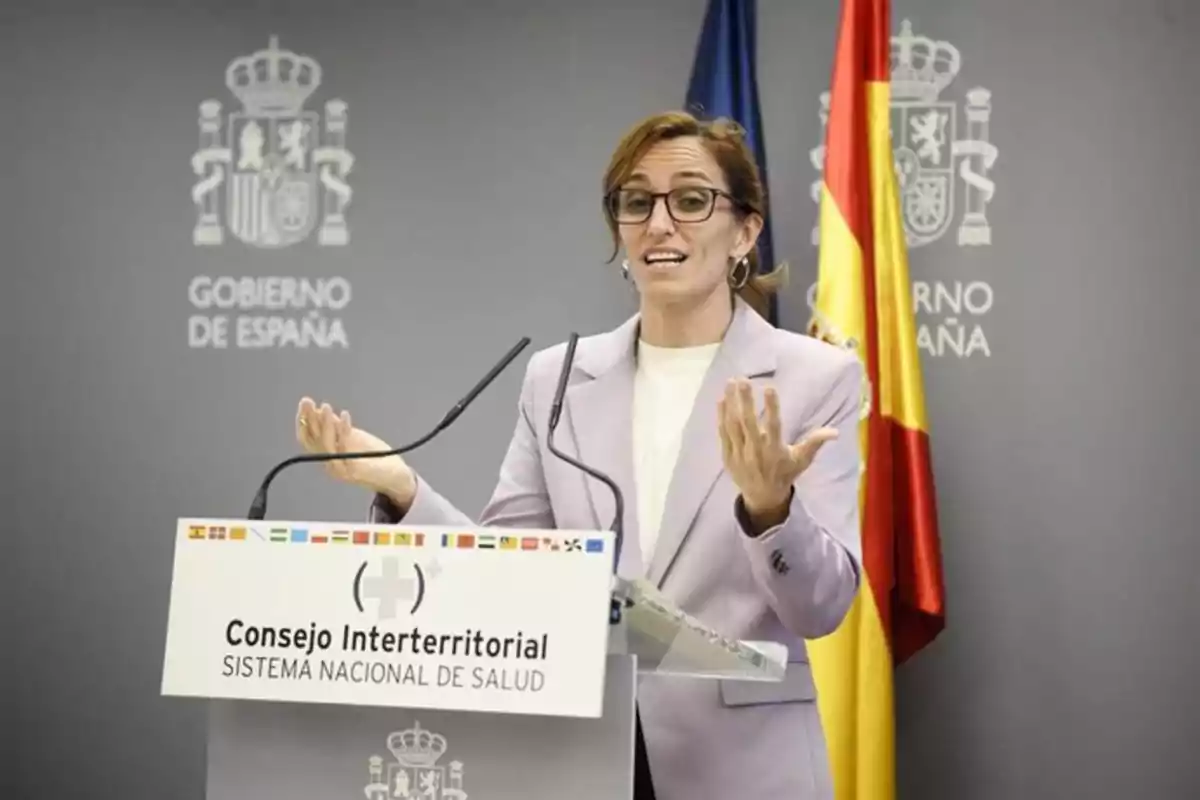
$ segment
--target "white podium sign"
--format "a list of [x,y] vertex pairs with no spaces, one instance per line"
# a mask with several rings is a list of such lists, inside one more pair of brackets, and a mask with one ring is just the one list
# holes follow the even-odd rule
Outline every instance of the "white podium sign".
[[611,532],[478,529],[187,518],[178,521],[162,684],[163,695],[252,700],[347,704],[596,718],[602,714],[611,591],[612,537]]

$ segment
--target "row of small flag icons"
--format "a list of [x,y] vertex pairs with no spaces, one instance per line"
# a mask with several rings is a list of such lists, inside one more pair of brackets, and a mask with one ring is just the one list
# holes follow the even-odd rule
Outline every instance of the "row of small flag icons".
[[188,539],[198,539],[244,541],[253,533],[254,538],[276,542],[323,544],[388,545],[424,547],[427,534],[421,533],[354,530],[312,531],[302,528],[273,527],[262,531],[242,526],[233,527],[192,525],[189,529]]
[[[222,540],[245,541],[252,532],[256,538],[282,543],[378,545],[425,547],[427,537],[426,533],[354,530],[310,531],[306,528],[271,527],[264,532],[244,526],[192,525],[187,538],[195,540]],[[561,539],[549,537],[496,535],[468,533],[445,533],[440,536],[440,547],[454,549],[493,549],[513,551],[535,551],[604,553],[604,540],[597,538],[571,538]]]
[[597,538],[573,538],[561,539],[550,537],[495,535],[466,533],[457,534],[441,534],[441,544],[442,548],[467,549],[493,549],[530,551],[541,550],[573,552],[604,553],[604,540]]

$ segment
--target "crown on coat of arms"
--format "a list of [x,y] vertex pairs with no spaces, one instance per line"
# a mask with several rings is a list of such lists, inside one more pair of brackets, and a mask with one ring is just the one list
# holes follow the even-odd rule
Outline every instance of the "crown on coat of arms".
[[226,71],[226,86],[241,102],[246,112],[256,116],[284,116],[299,114],[308,98],[320,84],[322,76],[321,68],[315,59],[279,48],[277,36],[271,36],[268,47],[232,60]]
[[447,751],[448,745],[446,737],[421,728],[420,723],[416,722],[412,728],[391,733],[387,740],[387,747],[399,763],[405,766],[418,767],[426,767],[434,765]]
[[928,37],[914,35],[910,20],[902,21],[901,33],[891,38],[891,94],[893,99],[929,102],[936,101],[939,95],[956,77],[961,67],[961,58],[959,50],[948,42],[934,40]]

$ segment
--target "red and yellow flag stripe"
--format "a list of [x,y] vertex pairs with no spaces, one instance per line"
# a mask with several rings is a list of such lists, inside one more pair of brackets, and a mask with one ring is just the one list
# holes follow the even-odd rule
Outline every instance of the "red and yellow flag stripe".
[[922,379],[919,361],[906,250],[890,134],[890,10],[888,0],[843,0],[833,74],[820,213],[820,247],[818,281],[811,334],[855,350],[866,367],[868,386],[859,438],[865,471],[861,491],[864,582],[852,610],[838,631],[809,645],[838,800],[883,800],[895,797],[893,668],[930,642],[944,626],[944,590]]

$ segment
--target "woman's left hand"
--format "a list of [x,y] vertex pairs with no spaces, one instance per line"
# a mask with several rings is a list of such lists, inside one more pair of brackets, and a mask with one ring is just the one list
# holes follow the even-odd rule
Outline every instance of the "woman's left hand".
[[823,427],[812,431],[797,444],[791,445],[783,441],[778,396],[773,386],[765,390],[765,422],[760,426],[750,383],[745,380],[733,380],[727,385],[725,395],[719,404],[719,428],[724,464],[741,493],[746,512],[754,519],[761,520],[769,527],[786,519],[794,482],[811,463],[822,445],[838,436],[837,429]]

